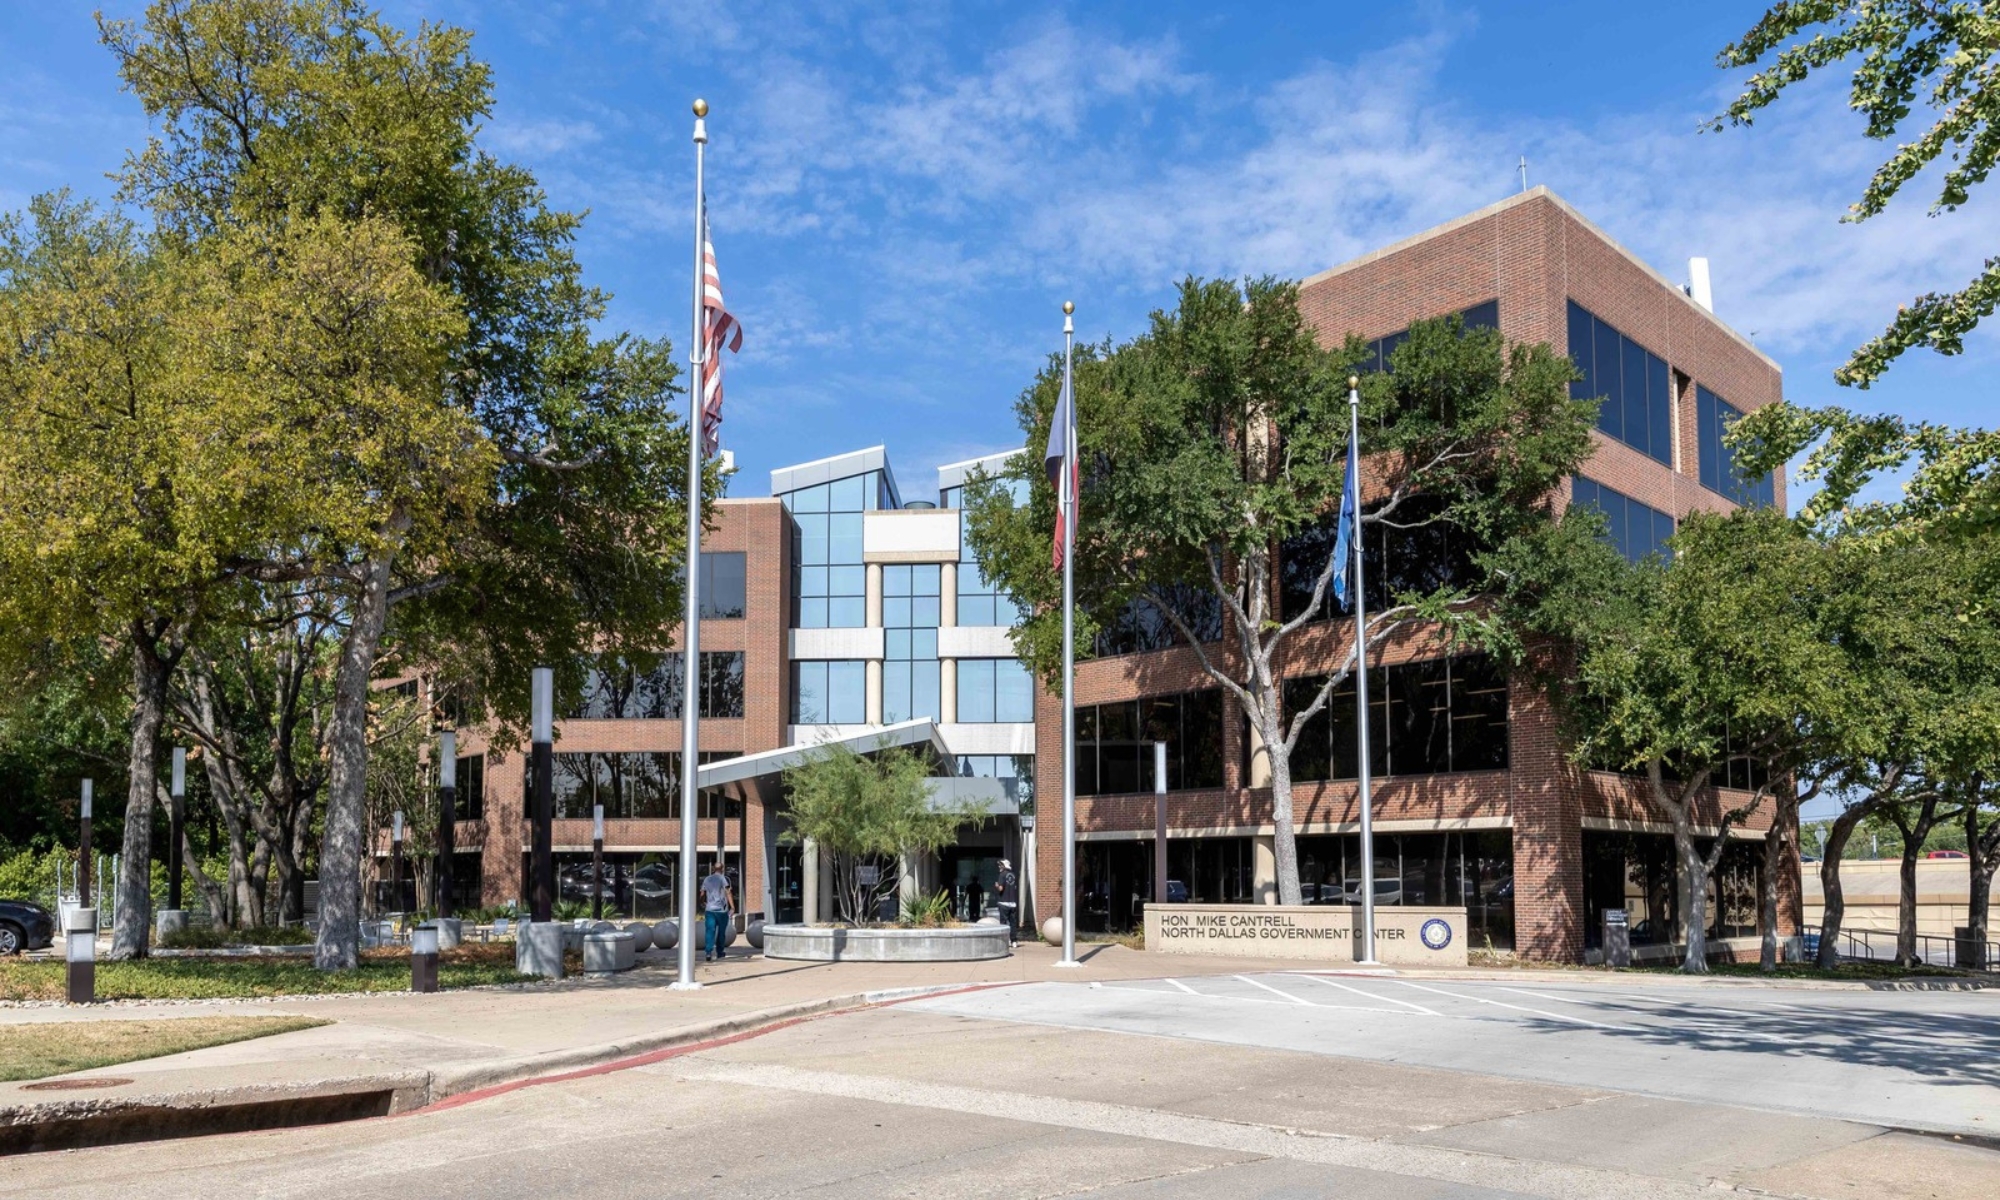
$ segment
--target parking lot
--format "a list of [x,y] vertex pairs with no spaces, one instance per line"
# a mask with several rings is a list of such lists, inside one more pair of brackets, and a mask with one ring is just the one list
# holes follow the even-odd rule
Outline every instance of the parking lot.
[[1433,1067],[1664,1098],[1727,1104],[1894,1127],[1989,1137],[2000,1136],[2000,991],[1865,991],[1714,985],[1698,988],[1631,977],[1616,984],[1443,981],[1308,971],[1275,972],[1101,983],[1043,983],[919,1002],[924,1011],[1069,1028],[1144,1034]]

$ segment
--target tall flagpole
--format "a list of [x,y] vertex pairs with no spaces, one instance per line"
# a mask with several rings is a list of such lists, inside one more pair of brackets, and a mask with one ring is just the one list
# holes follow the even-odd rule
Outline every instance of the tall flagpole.
[[701,675],[699,669],[699,551],[701,530],[702,420],[704,370],[703,263],[705,117],[709,106],[699,98],[693,103],[696,162],[689,404],[684,639],[684,662],[681,704],[682,725],[680,853],[677,977],[671,988],[686,990],[701,987],[694,974],[694,948],[696,940],[696,903],[698,800],[698,731]]
[[1059,967],[1079,967],[1075,952],[1077,912],[1075,776],[1074,635],[1074,594],[1073,565],[1076,552],[1078,477],[1076,403],[1072,371],[1074,302],[1064,301],[1065,364],[1063,382],[1070,392],[1064,440],[1065,478],[1061,480],[1060,501],[1064,523],[1063,588],[1063,895],[1062,906],[1063,952]]
[[[1369,753],[1370,749],[1369,707],[1363,537],[1361,531],[1361,491],[1359,480],[1352,481],[1354,503],[1352,544],[1357,664],[1358,793],[1362,875],[1362,953],[1358,962],[1364,965],[1376,964],[1375,927],[1375,879],[1372,837],[1372,809]],[[1351,444],[1357,448],[1353,460],[1359,470],[1358,376],[1350,376]]]

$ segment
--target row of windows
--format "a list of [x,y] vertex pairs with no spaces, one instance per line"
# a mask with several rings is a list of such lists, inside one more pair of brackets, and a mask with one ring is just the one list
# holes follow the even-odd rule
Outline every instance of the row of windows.
[[[866,663],[858,660],[797,661],[792,664],[792,724],[860,724],[866,722]],[[1016,659],[964,659],[957,662],[957,721],[969,723],[1028,722],[1034,720],[1032,679]],[[884,719],[888,724],[921,716],[941,719],[935,703],[939,692],[939,665],[934,659],[884,662]],[[927,632],[934,650],[935,631],[902,631],[906,634]]]
[[[1013,626],[1026,615],[1024,610],[984,575],[970,542],[967,527],[968,516],[963,507],[963,487],[944,489],[940,494],[941,505],[960,510],[960,537],[961,555],[957,576],[957,624],[961,626]],[[1009,481],[1016,505],[1026,504],[1027,488],[1025,482]]]
[[1019,805],[1020,812],[1031,815],[1034,811],[1035,760],[1033,755],[968,755],[958,756],[956,764],[957,773],[962,777],[993,778],[1000,781],[1004,791]]
[[1076,757],[1075,791],[1079,794],[1118,794],[1154,790],[1154,742],[1167,742],[1167,790],[1218,788],[1223,785],[1222,693],[1216,688],[1124,702],[1077,707],[1075,727]]
[[1582,399],[1601,398],[1598,429],[1665,464],[1673,463],[1672,432],[1673,389],[1666,362],[1571,300],[1568,304],[1568,346],[1582,377],[1571,385],[1571,397]]
[[1034,718],[1033,683],[1027,669],[1016,659],[962,659],[957,662],[957,721],[966,723],[1031,722]]
[[[617,656],[601,655],[591,658],[580,703],[565,715],[565,719],[679,719],[682,715],[684,659],[680,654],[663,654],[652,668],[642,668]],[[744,714],[744,653],[740,651],[702,652],[701,718],[741,718]]]
[[[1454,523],[1439,519],[1443,503],[1422,495],[1403,500],[1390,523],[1362,524],[1364,594],[1371,611],[1385,608],[1395,595],[1407,593],[1429,594],[1445,587],[1471,587],[1479,577],[1472,559],[1478,545]],[[1279,558],[1280,618],[1288,622],[1309,607],[1315,585],[1337,543],[1337,510],[1281,542]],[[1330,584],[1322,598],[1321,616],[1332,616],[1336,606]]]
[[865,662],[858,660],[835,661],[796,661],[791,664],[791,724],[864,724],[867,719]]
[[[1402,330],[1368,342],[1367,355],[1354,366],[1355,371],[1387,371],[1391,369],[1393,352],[1408,338],[1408,330]],[[1466,330],[1499,328],[1498,300],[1491,300],[1456,313]]]
[[796,628],[858,628],[866,625],[866,573],[862,558],[863,512],[888,507],[883,472],[873,471],[784,494],[781,498],[793,520],[793,617]]
[[[1370,672],[1370,775],[1409,775],[1503,769],[1508,765],[1508,704],[1506,675],[1488,655],[1467,655],[1390,666]],[[1356,687],[1350,675],[1302,731],[1289,760],[1294,782],[1358,777]],[[1305,710],[1325,682],[1325,675],[1285,680],[1282,695],[1287,714]]]
[[[555,819],[591,819],[595,805],[603,805],[606,819],[639,818],[676,818],[680,813],[682,755],[678,752],[556,752],[552,757],[552,814]],[[733,812],[724,796],[704,792],[696,809],[700,818],[713,818],[721,813]],[[738,757],[735,751],[702,751],[697,763],[708,763]],[[524,772],[524,816],[532,816],[532,772]]]
[[1724,443],[1723,437],[1731,424],[1741,416],[1741,412],[1704,387],[1696,386],[1699,475],[1701,484],[1741,505],[1771,507],[1775,504],[1775,475],[1768,473],[1756,480],[1743,479],[1735,467],[1733,451]]
[[1675,526],[1672,516],[1583,476],[1574,476],[1572,480],[1572,505],[1595,507],[1605,516],[1611,541],[1628,561],[1637,563],[1650,554],[1671,555],[1667,542],[1673,535]]
[[[1181,643],[1175,626],[1151,598],[1140,597],[1132,600],[1118,613],[1101,626],[1093,639],[1093,655],[1103,657],[1164,649]],[[1206,586],[1179,584],[1160,589],[1166,600],[1202,643],[1220,640],[1224,630],[1224,609],[1222,599]]]

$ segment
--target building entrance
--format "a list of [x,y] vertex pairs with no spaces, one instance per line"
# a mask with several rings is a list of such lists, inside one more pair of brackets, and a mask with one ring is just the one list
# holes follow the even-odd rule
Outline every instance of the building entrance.
[[940,851],[940,884],[951,893],[954,918],[971,923],[991,913],[996,901],[992,890],[998,878],[1001,852],[998,848],[974,847],[953,847]]

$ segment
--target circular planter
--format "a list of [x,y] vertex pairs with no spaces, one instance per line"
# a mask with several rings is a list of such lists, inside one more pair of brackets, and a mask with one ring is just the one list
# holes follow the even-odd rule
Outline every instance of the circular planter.
[[763,927],[764,955],[768,958],[812,961],[929,962],[974,961],[1009,957],[1008,931],[999,925],[936,929],[856,929],[767,924]]

